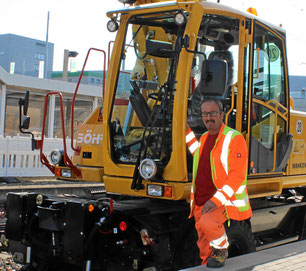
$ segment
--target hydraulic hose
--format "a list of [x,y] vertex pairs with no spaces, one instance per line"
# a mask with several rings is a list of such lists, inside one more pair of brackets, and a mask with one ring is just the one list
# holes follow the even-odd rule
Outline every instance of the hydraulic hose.
[[84,254],[87,254],[87,257],[91,244],[92,244],[95,237],[97,233],[102,226],[106,221],[106,217],[102,217],[99,222],[96,222],[90,233],[85,245],[84,250]]

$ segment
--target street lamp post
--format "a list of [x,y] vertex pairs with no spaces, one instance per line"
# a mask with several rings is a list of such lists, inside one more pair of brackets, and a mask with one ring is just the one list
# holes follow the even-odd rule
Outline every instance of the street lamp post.
[[79,54],[75,51],[70,51],[66,49],[64,51],[63,71],[62,76],[62,80],[64,81],[68,81],[68,67],[69,57],[75,57]]

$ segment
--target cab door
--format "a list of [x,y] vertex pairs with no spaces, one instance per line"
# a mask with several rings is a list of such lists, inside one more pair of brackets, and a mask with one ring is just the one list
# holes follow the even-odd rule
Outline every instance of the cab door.
[[288,102],[288,88],[285,52],[285,37],[281,34],[273,30],[258,22],[253,21],[253,41],[250,55],[251,75],[249,79],[249,122],[249,174],[270,174],[274,175],[282,174],[286,171],[286,167],[292,146],[292,140],[290,134],[288,134],[289,117]]

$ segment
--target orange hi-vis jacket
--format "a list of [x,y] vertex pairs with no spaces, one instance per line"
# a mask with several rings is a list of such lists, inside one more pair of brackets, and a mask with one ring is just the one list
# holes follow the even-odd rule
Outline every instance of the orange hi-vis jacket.
[[[244,220],[250,218],[252,215],[252,211],[250,205],[246,186],[247,178],[247,167],[248,155],[246,143],[244,137],[237,131],[223,124],[222,125],[214,146],[210,154],[210,161],[212,173],[212,179],[217,191],[211,199],[218,207],[224,205],[229,219],[240,220]],[[194,205],[195,181],[200,157],[201,157],[204,145],[208,136],[208,132],[204,133],[198,142],[191,129],[188,129],[186,136],[186,142],[193,157],[193,180],[190,197],[190,206],[191,208],[190,217],[193,216]]]

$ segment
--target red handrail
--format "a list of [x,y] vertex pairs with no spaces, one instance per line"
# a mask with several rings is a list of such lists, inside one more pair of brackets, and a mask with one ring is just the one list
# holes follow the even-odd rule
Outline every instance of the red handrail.
[[64,164],[68,167],[79,177],[81,177],[81,172],[76,166],[75,167],[67,154],[66,139],[65,129],[64,120],[64,116],[63,103],[62,94],[59,92],[51,92],[47,94],[45,98],[44,109],[43,121],[42,130],[42,134],[40,142],[40,159],[41,163],[45,165],[53,174],[55,170],[55,166],[51,164],[43,152],[43,146],[45,130],[45,125],[47,112],[48,104],[48,97],[51,95],[59,95],[60,107],[61,114],[62,128],[63,137],[64,155]]
[[105,81],[106,63],[106,54],[104,50],[94,48],[90,48],[88,51],[82,70],[78,80],[75,92],[72,100],[71,111],[71,148],[78,154],[80,154],[80,147],[76,148],[75,148],[73,143],[74,139],[74,110],[75,100],[79,87],[85,68],[89,55],[92,50],[102,52],[104,55],[104,62],[103,81],[102,92],[102,96],[104,99],[105,89]]

